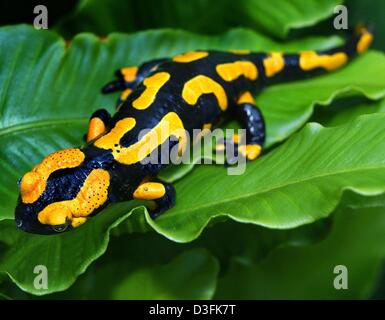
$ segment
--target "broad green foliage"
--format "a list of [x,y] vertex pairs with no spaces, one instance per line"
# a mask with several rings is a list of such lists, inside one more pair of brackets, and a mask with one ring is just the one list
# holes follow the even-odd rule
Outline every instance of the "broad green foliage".
[[372,101],[365,99],[355,97],[351,98],[347,98],[334,102],[331,108],[319,108],[315,114],[312,119],[326,126],[334,126],[343,124],[358,117],[359,116],[364,114],[381,113],[385,112],[385,99],[377,101]]
[[[370,284],[376,278],[380,264],[385,254],[384,244],[385,238],[385,221],[384,206],[360,209],[342,208],[336,213],[333,229],[329,236],[321,242],[304,247],[284,247],[274,250],[266,259],[254,264],[246,264],[239,258],[234,258],[226,275],[219,281],[217,293],[215,298],[222,299],[356,299],[369,297],[371,288]],[[348,290],[336,290],[333,284],[335,277],[334,268],[339,265],[347,266],[348,276]]]
[[[119,235],[119,237],[111,237],[107,252],[88,269],[69,290],[42,297],[45,298],[82,299],[86,298],[105,299],[121,297],[131,295],[135,289],[137,293],[136,298],[146,290],[146,297],[153,299],[161,295],[176,298],[183,298],[195,296],[195,298],[209,298],[213,296],[217,275],[217,263],[213,256],[217,257],[223,267],[227,266],[232,256],[247,253],[249,261],[258,261],[266,256],[271,250],[284,244],[288,245],[301,246],[316,242],[328,235],[330,228],[330,220],[322,220],[312,224],[303,226],[298,228],[285,230],[273,230],[250,224],[240,224],[235,222],[217,223],[208,229],[196,240],[187,244],[180,244],[173,242],[154,232],[148,233]],[[33,296],[16,289],[15,285],[6,282],[2,283],[0,278],[0,291],[13,299],[23,298],[27,299]],[[141,290],[137,290],[136,279],[131,276],[133,272],[141,274]],[[175,283],[176,279],[195,283],[180,287]],[[52,265],[49,263],[50,277],[57,277],[56,271],[52,271]],[[33,263],[37,263],[35,258],[29,266],[22,270],[33,268]],[[236,240],[228,235],[232,233],[237,234]],[[128,285],[122,285],[123,279],[127,279]],[[38,260],[47,263],[39,254]],[[170,270],[171,266],[178,266],[177,270]],[[201,248],[209,249],[210,255]],[[67,268],[72,268],[69,260]],[[128,220],[135,216],[135,211]],[[185,263],[190,266],[184,268]],[[38,249],[43,244],[39,243]],[[138,210],[138,214],[144,214]],[[39,290],[40,294],[45,293]],[[162,275],[161,270],[165,270]]]
[[306,6],[303,0],[291,0],[265,1],[257,0],[253,1],[243,0],[241,2],[243,6],[245,14],[245,21],[252,28],[257,28],[259,27],[264,31],[274,36],[283,37],[287,35],[290,29],[294,29],[311,26],[320,21],[330,16],[333,12],[334,7],[342,3],[342,0],[324,1],[314,0],[306,1]]
[[[237,27],[246,27],[279,38],[287,37],[291,30],[301,34],[315,32],[333,32],[332,24],[335,16],[333,10],[336,5],[343,4],[348,8],[348,23],[350,28],[362,22],[374,25],[376,37],[373,44],[374,48],[384,50],[385,46],[384,38],[385,34],[385,26],[383,16],[385,5],[384,0],[372,0],[368,1],[356,0],[278,0],[273,1],[257,0],[195,0],[190,2],[187,7],[183,1],[175,0],[144,0],[140,1],[130,0],[81,0],[75,11],[63,19],[55,28],[66,38],[70,38],[80,32],[91,32],[101,35],[106,35],[112,32],[131,32],[151,28],[179,28],[204,34],[222,33],[230,28]],[[316,23],[323,21],[321,25]]]
[[[76,284],[67,291],[49,296],[52,298],[101,298],[105,299],[114,298],[130,298],[134,299],[143,298],[153,299],[174,298],[182,299],[191,298],[211,298],[214,293],[218,268],[216,259],[211,256],[213,255],[219,259],[222,265],[227,265],[232,256],[247,253],[249,261],[258,261],[265,257],[267,253],[283,244],[287,245],[300,246],[316,242],[325,237],[330,230],[330,222],[323,220],[316,223],[298,228],[283,231],[266,229],[258,226],[233,222],[219,223],[209,229],[198,239],[191,243],[182,245],[170,242],[163,237],[154,233],[121,236],[117,238],[112,238],[107,253],[87,270],[86,274],[80,277]],[[227,237],[229,233],[237,234],[236,239]],[[212,254],[210,256],[202,247],[207,248]],[[93,279],[100,279],[96,283]],[[171,257],[176,257],[170,262]]]
[[[53,298],[75,298],[112,299],[209,299],[213,297],[215,291],[218,272],[218,262],[207,250],[201,249],[188,250],[179,254],[170,261],[162,264],[158,261],[164,261],[166,257],[160,257],[159,253],[165,253],[165,247],[169,244],[164,241],[162,246],[163,250],[155,252],[152,241],[155,237],[138,237],[130,240],[135,243],[127,248],[123,256],[120,251],[114,255],[108,254],[102,258],[103,263],[91,268],[71,289],[61,294],[54,295]],[[141,256],[135,260],[131,258],[138,255],[137,251],[138,247],[142,247]],[[94,279],[100,279],[97,283]],[[129,241],[126,237],[122,239]]]
[[[50,152],[66,147],[81,145],[90,113],[103,106],[113,111],[117,95],[102,96],[99,88],[113,77],[113,71],[121,66],[137,65],[149,59],[170,56],[194,49],[249,49],[257,51],[279,50],[289,52],[311,49],[326,49],[341,43],[338,37],[313,37],[282,43],[250,30],[234,29],[220,36],[204,36],[178,30],[157,30],[128,34],[115,33],[101,39],[91,34],[79,34],[66,43],[60,36],[48,31],[37,31],[28,26],[0,27],[0,170],[0,295],[0,299],[28,295],[6,291],[8,277],[22,290],[37,295],[65,290],[87,270],[69,290],[51,297],[139,299],[144,298],[172,299],[235,298],[357,298],[369,295],[383,252],[378,239],[384,238],[383,197],[377,195],[385,192],[385,117],[383,113],[385,89],[385,55],[372,50],[338,72],[317,78],[269,87],[255,99],[266,117],[269,150],[258,160],[248,164],[244,176],[228,176],[222,166],[198,166],[188,174],[193,166],[174,167],[161,175],[171,181],[177,180],[177,205],[154,222],[140,202],[129,202],[111,206],[82,227],[69,233],[50,237],[26,234],[14,228],[13,212],[17,197],[17,180]],[[57,28],[65,35],[74,34],[79,30],[92,31],[104,36],[113,30],[131,30],[154,26],[176,26],[196,31],[214,33],[239,23],[281,38],[292,29],[313,25],[331,15],[333,7],[342,1],[293,1],[281,0],[279,5],[263,1],[221,1],[220,5],[204,0],[197,1],[188,9],[177,1],[171,6],[164,1],[118,1],[90,0],[81,2],[77,12]],[[347,264],[351,270],[351,292],[336,292],[332,286],[334,264]],[[37,290],[33,285],[33,268],[40,264],[48,266],[50,280],[48,290]],[[328,218],[343,197],[343,203],[350,206],[338,208],[331,234]],[[107,254],[88,269],[91,263],[105,252],[110,241],[110,233],[116,235]],[[310,118],[330,128],[311,123],[301,129]],[[221,23],[215,23],[212,15],[221,16]],[[297,130],[301,130],[287,141],[283,142]],[[347,189],[366,196],[359,197]],[[312,117],[313,109],[318,105],[317,112]],[[140,16],[155,19],[136,19]],[[339,102],[346,98],[345,106]]]
[[[215,288],[218,266],[214,258],[210,256],[208,252],[195,250],[196,251],[187,252],[182,254],[169,263],[163,266],[154,265],[138,269],[131,272],[126,269],[127,277],[121,280],[118,286],[114,288],[111,298],[116,299],[208,299],[213,296]],[[115,272],[118,263],[120,262],[120,268],[125,267],[124,261],[115,260],[116,265],[111,267],[108,272],[112,273]],[[105,274],[102,269],[99,277]]]
[[[173,27],[201,33],[220,33],[229,28],[243,26],[253,29],[259,29],[275,36],[284,37],[290,29],[313,25],[333,14],[333,8],[343,0],[309,0],[305,2],[301,0],[278,0],[274,1],[254,0],[198,0],[190,1],[187,6],[184,1],[174,0],[144,0],[140,1],[132,0],[117,0],[113,1],[101,0],[82,0],[73,14],[63,20],[57,29],[66,36],[74,35],[80,32],[88,31],[103,35],[116,31],[127,32],[151,28]],[[144,18],[138,20],[138,15]]]
[[[227,176],[218,172],[224,168],[210,166],[200,167],[176,184],[179,200],[176,206],[154,222],[147,217],[150,224],[159,232],[176,241],[189,241],[196,237],[212,216],[220,214],[228,214],[238,221],[251,222],[277,228],[287,228],[311,222],[328,215],[336,205],[343,190],[349,188],[364,194],[375,194],[385,191],[385,155],[383,151],[385,147],[384,131],[381,126],[385,118],[385,114],[377,114],[360,118],[350,124],[330,129],[326,129],[314,124],[310,125],[285,144],[257,162],[249,164],[247,175],[237,176]],[[108,232],[109,225],[125,218],[124,213],[125,203],[110,208],[78,230],[59,236],[51,237],[28,235],[16,230],[11,220],[1,223],[3,240],[9,247],[3,254],[0,270],[6,271],[25,289],[36,291],[30,286],[32,274],[24,272],[37,264],[49,265],[55,274],[51,290],[57,290],[73,279],[74,275],[81,272],[89,262],[103,252],[107,241],[105,237],[102,241],[101,235]],[[74,253],[90,257],[85,261],[78,259],[64,260],[66,256],[73,256]],[[203,184],[201,179],[210,179],[223,187],[219,189],[213,185]],[[54,251],[59,248],[63,256],[49,255],[50,250]],[[20,263],[22,258],[25,268],[16,268]],[[84,242],[93,244],[84,246]]]
[[[16,229],[13,219],[0,222],[1,233],[0,234],[0,272],[6,272],[19,287],[29,292],[36,294],[45,294],[66,289],[74,282],[78,275],[84,272],[90,263],[105,252],[109,239],[109,231],[130,215],[130,205],[124,204],[115,205],[113,210],[107,209],[105,214],[101,215],[99,219],[94,219],[82,228],[69,233],[56,236],[46,236],[27,234]],[[37,265],[45,265],[49,271],[49,285],[47,290],[36,289],[33,284],[34,279],[37,275],[32,272]]]

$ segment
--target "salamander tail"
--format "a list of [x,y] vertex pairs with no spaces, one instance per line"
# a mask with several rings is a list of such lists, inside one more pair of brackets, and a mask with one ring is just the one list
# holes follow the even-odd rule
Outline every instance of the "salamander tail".
[[333,71],[342,67],[358,54],[361,54],[369,48],[373,39],[372,29],[358,25],[354,34],[344,45],[323,51],[303,51],[298,53],[288,54],[284,54],[277,52],[273,52],[266,54],[263,58],[263,63],[265,75],[267,79],[271,78],[280,82],[290,80],[309,77],[327,72]]

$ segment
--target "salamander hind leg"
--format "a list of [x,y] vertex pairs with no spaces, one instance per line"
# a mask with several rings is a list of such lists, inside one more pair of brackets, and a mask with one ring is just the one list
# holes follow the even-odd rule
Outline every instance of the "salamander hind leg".
[[262,113],[255,103],[253,97],[250,92],[245,92],[239,97],[237,106],[235,106],[235,114],[242,127],[246,129],[246,144],[238,146],[238,151],[248,160],[255,160],[260,154],[265,141],[265,122]]
[[[230,139],[227,138],[216,146],[217,151],[222,149],[226,154],[226,165],[233,165],[240,155],[246,158],[246,160],[255,160],[260,154],[265,141],[265,124],[262,113],[256,105],[252,96],[249,92],[244,92],[239,98],[236,105],[234,107],[234,115],[240,123],[242,128],[246,129],[246,138],[235,135]],[[231,146],[233,148],[233,152],[227,152]]]

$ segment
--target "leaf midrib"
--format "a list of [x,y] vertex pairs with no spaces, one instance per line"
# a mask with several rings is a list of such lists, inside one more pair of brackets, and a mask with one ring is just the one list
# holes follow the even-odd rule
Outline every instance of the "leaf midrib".
[[64,119],[56,119],[44,120],[29,122],[24,123],[10,126],[3,129],[0,129],[0,137],[11,134],[13,134],[30,130],[43,127],[57,126],[62,125],[75,124],[79,124],[86,123],[88,120],[85,118],[68,118]]

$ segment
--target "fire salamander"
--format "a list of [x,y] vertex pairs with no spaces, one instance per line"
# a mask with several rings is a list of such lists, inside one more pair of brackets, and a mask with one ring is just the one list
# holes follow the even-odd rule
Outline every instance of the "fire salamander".
[[[101,92],[106,93],[121,90],[121,94],[116,113],[112,116],[104,109],[98,110],[91,116],[86,137],[87,143],[84,147],[65,149],[49,155],[19,180],[20,195],[15,212],[16,227],[28,232],[40,234],[53,234],[77,228],[111,203],[133,199],[153,200],[150,214],[154,218],[174,205],[175,191],[172,185],[159,180],[155,177],[164,164],[143,163],[143,159],[159,149],[172,137],[177,138],[176,144],[182,153],[186,145],[186,133],[198,128],[211,128],[224,114],[229,113],[238,119],[242,127],[246,129],[246,144],[238,146],[239,153],[249,160],[255,160],[259,155],[265,139],[265,126],[263,117],[254,100],[253,96],[267,84],[320,74],[340,68],[358,53],[362,53],[369,47],[373,37],[368,29],[361,27],[345,45],[322,52],[306,51],[295,54],[284,54],[280,52],[260,53],[245,51],[192,51],[169,58],[149,61],[138,67],[123,67],[116,72],[116,79],[105,86]],[[139,131],[149,129],[145,135],[140,136]]]

